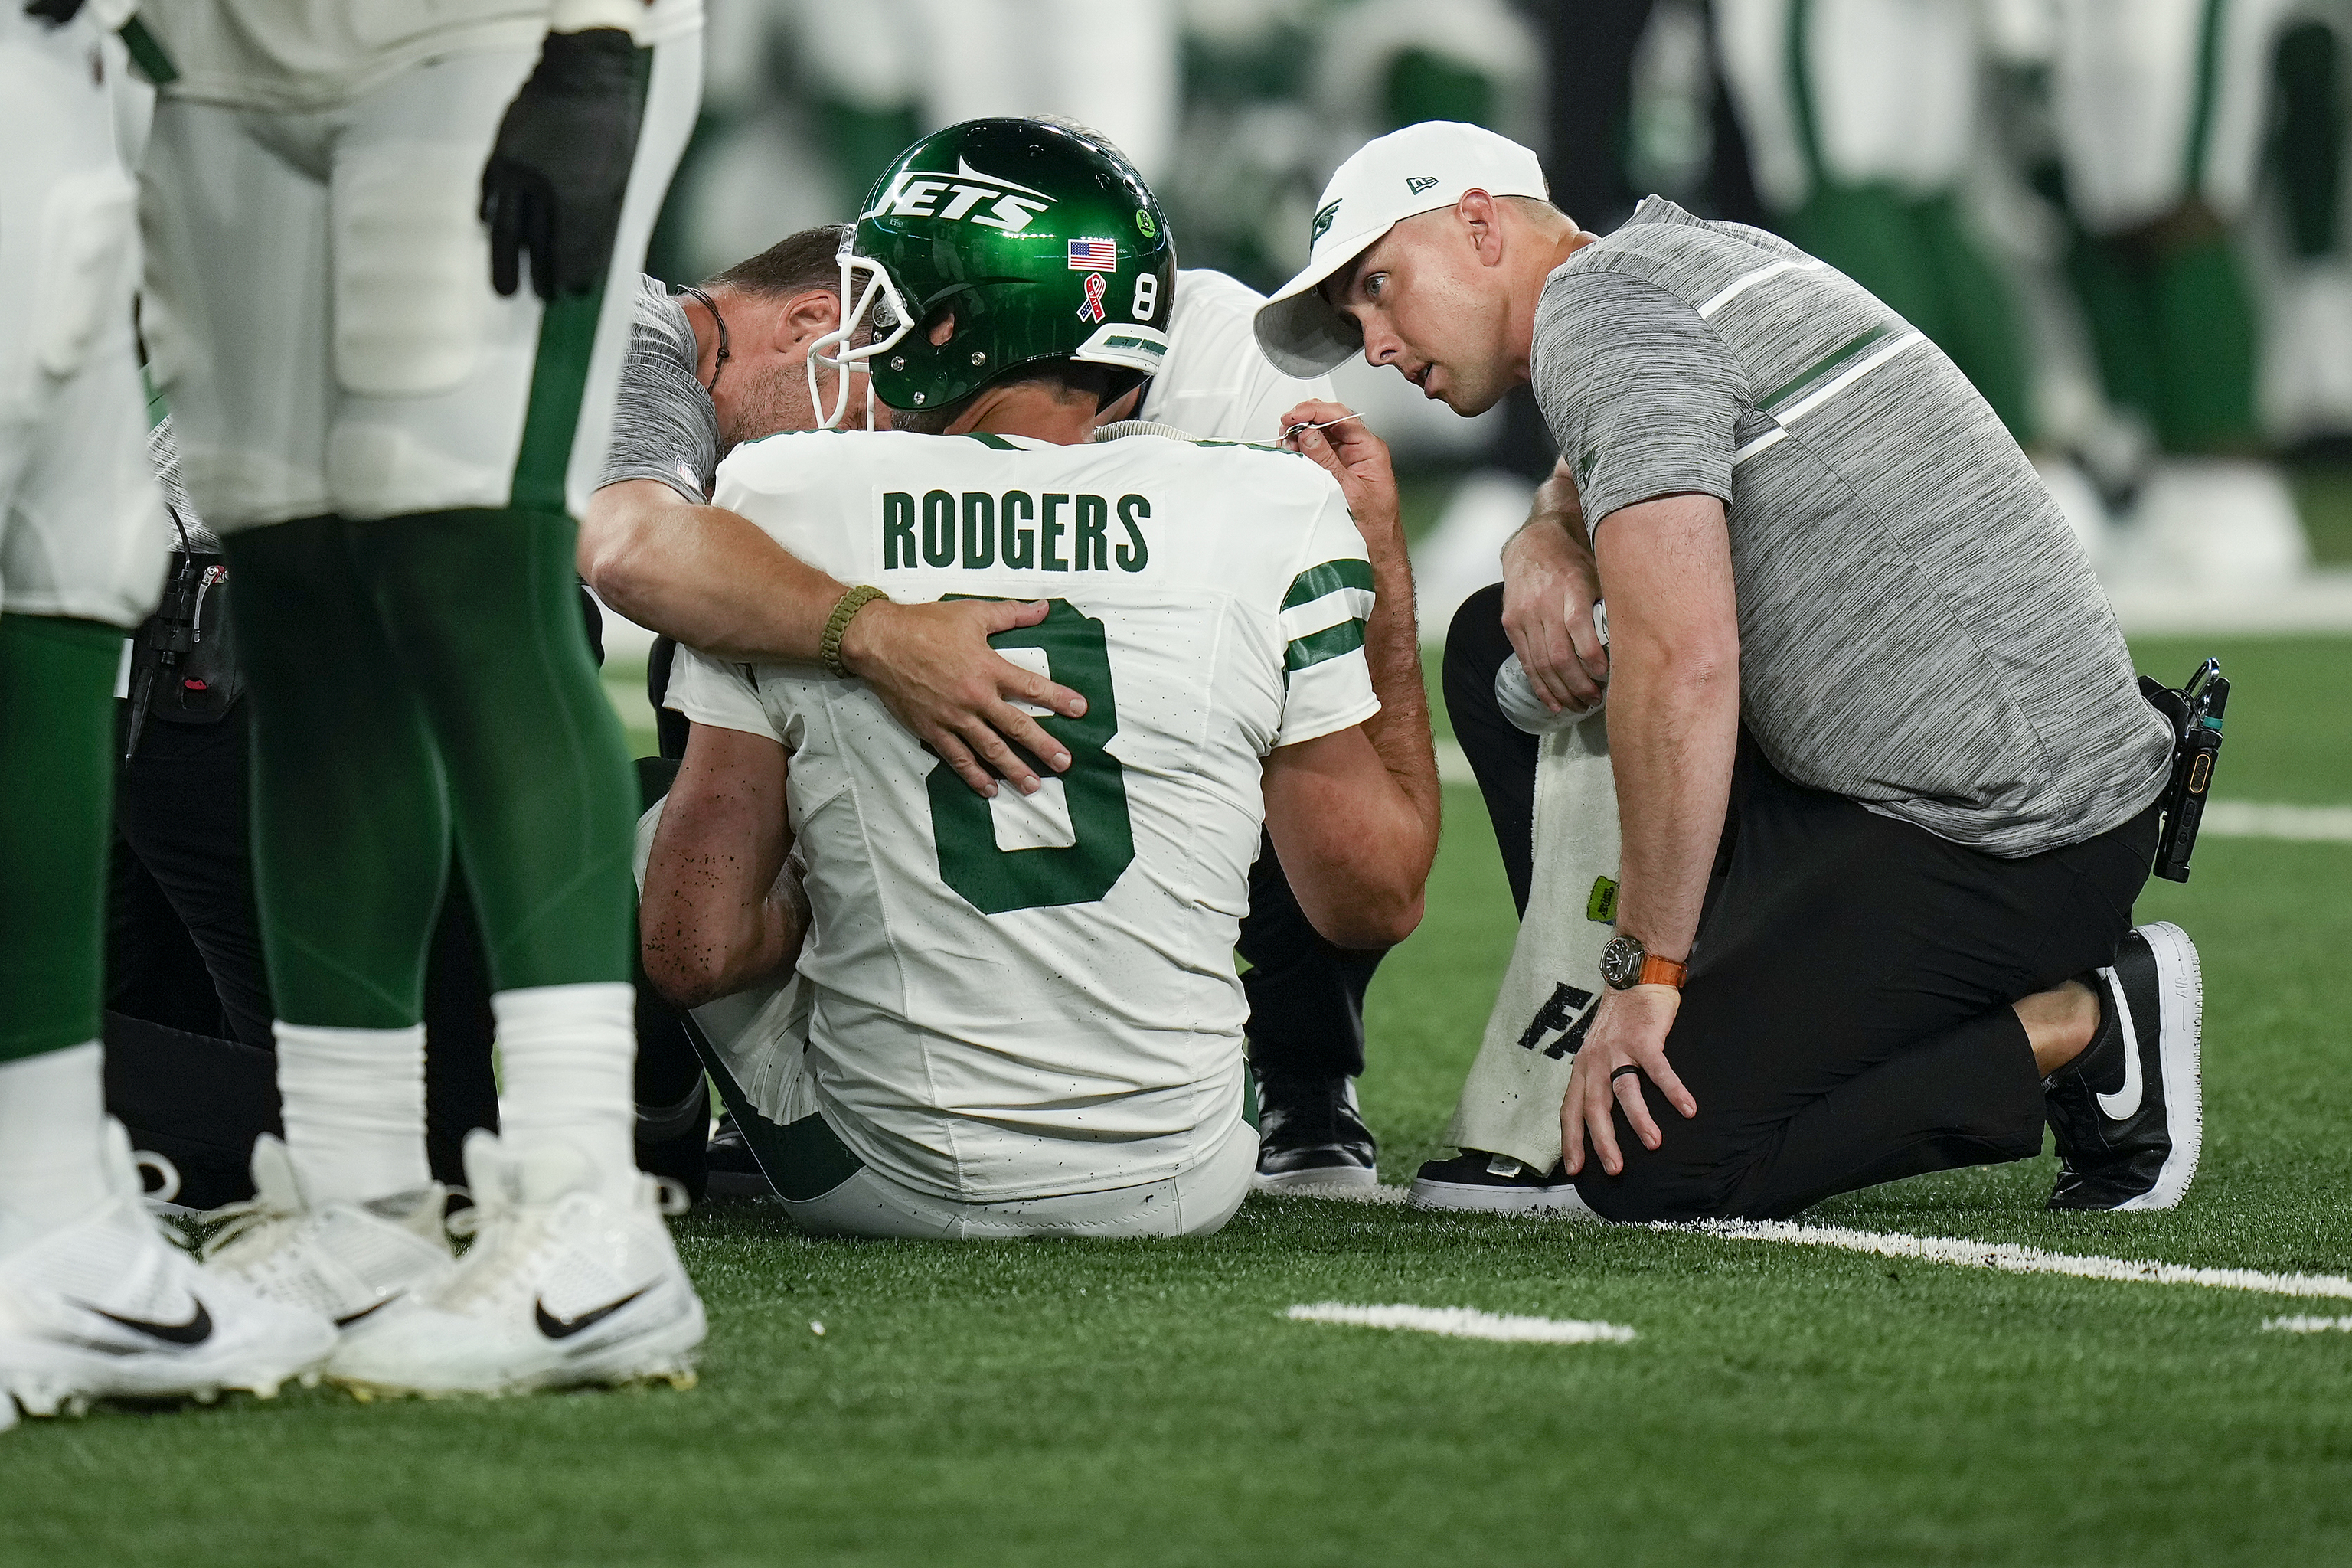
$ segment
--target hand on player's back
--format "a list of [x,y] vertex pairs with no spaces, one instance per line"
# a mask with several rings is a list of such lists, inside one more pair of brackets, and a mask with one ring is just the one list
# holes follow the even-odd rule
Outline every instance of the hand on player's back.
[[1073,718],[1085,714],[1084,697],[1003,658],[986,641],[993,633],[1037,624],[1048,611],[1044,601],[958,600],[906,605],[877,600],[853,618],[841,641],[843,662],[875,690],[891,712],[953,769],[976,794],[993,797],[1000,776],[1027,795],[1042,786],[1029,758],[1060,773],[1070,765],[1069,752],[1016,704],[1024,703]]

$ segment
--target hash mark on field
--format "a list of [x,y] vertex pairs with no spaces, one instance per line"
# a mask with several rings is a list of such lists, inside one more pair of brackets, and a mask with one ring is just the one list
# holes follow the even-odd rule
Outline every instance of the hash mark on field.
[[1637,1337],[1635,1330],[1605,1322],[1495,1314],[1465,1307],[1433,1308],[1411,1305],[1356,1305],[1338,1301],[1290,1306],[1286,1314],[1288,1320],[1427,1332],[1444,1336],[1511,1342],[1562,1343],[1629,1342]]
[[2283,1275],[2248,1269],[2197,1268],[2161,1262],[2055,1253],[2021,1245],[1801,1225],[1784,1221],[1698,1221],[1686,1228],[1727,1239],[1775,1241],[2016,1273],[2055,1274],[2092,1279],[2189,1285],[2297,1297],[2352,1299],[2352,1279],[2341,1276]]
[[2290,1316],[2266,1320],[2262,1326],[2263,1330],[2308,1334],[2334,1331],[2352,1332],[2352,1317],[2323,1317]]

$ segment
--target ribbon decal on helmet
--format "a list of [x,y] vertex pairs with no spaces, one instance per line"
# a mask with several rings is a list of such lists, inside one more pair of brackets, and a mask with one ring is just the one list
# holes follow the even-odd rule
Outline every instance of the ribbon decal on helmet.
[[1089,272],[1085,279],[1085,301],[1076,311],[1079,320],[1103,323],[1107,318],[1103,302],[1105,289],[1103,275],[1098,272]]

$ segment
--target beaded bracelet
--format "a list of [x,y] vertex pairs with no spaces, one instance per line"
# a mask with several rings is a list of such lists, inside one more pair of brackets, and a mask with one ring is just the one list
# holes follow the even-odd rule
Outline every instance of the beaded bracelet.
[[820,660],[835,677],[845,678],[851,674],[841,659],[841,643],[849,623],[865,605],[877,599],[887,599],[887,594],[879,588],[862,584],[847,589],[835,605],[824,629],[819,647]]

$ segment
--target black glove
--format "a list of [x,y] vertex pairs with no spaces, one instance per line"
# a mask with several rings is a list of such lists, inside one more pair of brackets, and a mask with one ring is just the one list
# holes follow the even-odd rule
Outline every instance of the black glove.
[[617,28],[548,35],[538,65],[506,111],[482,176],[481,216],[490,226],[492,283],[501,296],[517,291],[521,249],[530,250],[532,288],[541,299],[592,291],[602,285],[608,268],[635,148],[641,101],[636,47],[627,33]]
[[70,21],[80,10],[85,0],[25,0],[24,14],[30,18],[44,20],[56,25],[62,25]]

